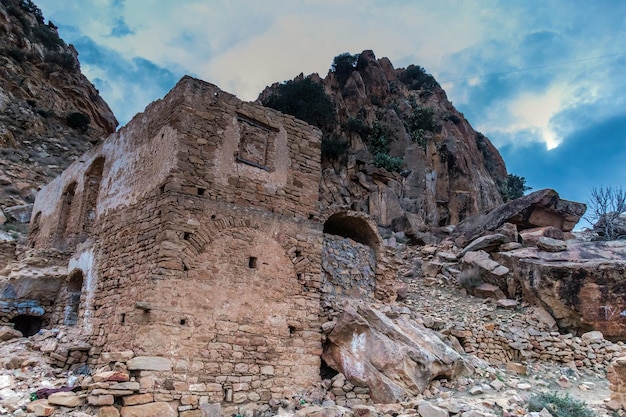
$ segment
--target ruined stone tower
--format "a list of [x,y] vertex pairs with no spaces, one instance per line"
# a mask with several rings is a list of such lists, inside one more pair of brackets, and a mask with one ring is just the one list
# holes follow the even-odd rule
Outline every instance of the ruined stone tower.
[[155,378],[155,386],[186,387],[214,402],[266,401],[319,380],[321,345],[319,311],[323,225],[319,220],[318,193],[320,178],[320,131],[294,118],[255,104],[243,102],[207,83],[185,76],[167,96],[156,102],[101,145],[89,151],[40,192],[35,204],[29,245],[32,251],[60,253],[59,265],[67,265],[66,278],[56,283],[58,296],[45,307],[47,323],[73,326],[90,348],[90,362],[102,363],[101,353],[133,350],[138,355],[162,357],[162,375],[138,374],[138,379]]

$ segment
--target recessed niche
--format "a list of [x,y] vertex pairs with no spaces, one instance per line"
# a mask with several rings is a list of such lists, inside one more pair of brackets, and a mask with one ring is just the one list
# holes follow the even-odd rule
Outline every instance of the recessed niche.
[[252,269],[256,269],[258,261],[256,257],[249,257],[248,262],[248,267]]
[[273,168],[274,150],[273,150],[277,129],[264,123],[245,116],[240,114],[238,117],[240,137],[239,149],[237,153],[236,160],[270,172]]
[[197,195],[200,196],[204,196],[206,191],[206,189],[204,188],[198,188],[197,191]]

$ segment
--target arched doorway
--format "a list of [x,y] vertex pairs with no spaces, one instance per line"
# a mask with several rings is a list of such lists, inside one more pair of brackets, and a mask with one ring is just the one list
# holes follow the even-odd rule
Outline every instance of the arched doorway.
[[80,306],[80,302],[82,294],[82,289],[84,278],[83,274],[81,270],[75,270],[70,277],[67,287],[67,299],[64,311],[64,324],[70,326],[75,326],[78,322]]
[[376,267],[377,255],[381,240],[374,223],[362,213],[347,211],[340,211],[328,217],[323,228],[324,233],[322,262],[323,278],[322,291],[327,294],[346,296],[357,298],[372,296],[376,290]]

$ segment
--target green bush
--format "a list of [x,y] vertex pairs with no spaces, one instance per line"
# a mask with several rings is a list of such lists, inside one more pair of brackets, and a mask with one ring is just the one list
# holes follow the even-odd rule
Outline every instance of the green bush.
[[351,132],[359,134],[363,138],[367,137],[371,133],[371,128],[367,125],[365,123],[362,119],[350,117],[348,120],[348,122],[343,125],[344,131]]
[[67,125],[75,129],[82,131],[86,131],[90,123],[90,119],[88,115],[78,112],[73,112],[68,115],[66,119]]
[[30,29],[36,40],[43,44],[47,49],[55,49],[60,46],[64,46],[66,44],[59,37],[56,31],[51,28],[47,26],[35,26]]
[[32,0],[22,0],[20,4],[21,8],[29,13],[33,14],[39,24],[43,24],[44,22],[44,18],[41,9],[32,2]]
[[330,159],[335,160],[339,160],[343,158],[346,154],[349,147],[349,142],[333,137],[329,138],[323,137],[321,146],[321,150],[322,158]]
[[288,81],[279,85],[275,92],[263,104],[266,106],[291,115],[305,121],[322,129],[327,126],[332,125],[335,120],[335,109],[330,99],[325,93],[322,85],[313,81],[309,76],[305,79]]
[[17,62],[20,63],[24,62],[26,59],[26,55],[21,49],[17,48],[10,48],[12,49],[5,50],[4,53],[5,54]]
[[439,85],[436,81],[432,75],[426,73],[425,69],[418,65],[411,65],[403,71],[399,78],[409,89],[414,90],[427,90],[429,91]]
[[523,177],[518,176],[513,174],[509,174],[507,178],[504,180],[500,186],[500,191],[503,198],[505,202],[513,200],[523,196],[525,192],[533,188],[525,185],[526,179]]
[[401,168],[403,162],[402,158],[390,156],[387,152],[383,153],[378,153],[374,155],[374,165],[377,167],[382,168],[390,172],[399,172]]
[[73,54],[68,52],[49,52],[44,55],[44,60],[46,63],[56,65],[64,69],[71,71],[77,69],[79,65]]
[[426,148],[426,132],[435,130],[436,125],[434,118],[434,110],[429,107],[420,107],[414,97],[409,97],[409,103],[412,109],[412,113],[404,121],[405,128],[411,139],[415,143],[419,143],[422,148]]
[[346,52],[334,57],[332,65],[332,69],[335,73],[338,81],[341,86],[343,86],[353,71],[356,70],[356,67],[359,55]]
[[572,398],[567,394],[564,396],[560,396],[555,393],[541,393],[531,397],[528,402],[528,411],[533,412],[539,412],[545,407],[553,417],[594,417],[594,413],[590,409],[586,407],[585,403]]
[[386,154],[388,150],[389,139],[390,133],[386,125],[378,121],[375,121],[369,133],[367,140],[368,148],[373,155],[384,153]]

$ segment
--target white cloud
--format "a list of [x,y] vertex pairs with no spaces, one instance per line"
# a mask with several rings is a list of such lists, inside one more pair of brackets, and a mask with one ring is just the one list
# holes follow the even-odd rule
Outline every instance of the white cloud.
[[[542,45],[524,43],[528,34],[550,32],[567,46],[566,51],[579,51],[572,59],[606,53],[607,45],[615,45],[617,39],[624,39],[624,29],[618,24],[620,12],[604,13],[598,4],[573,8],[568,4],[542,3],[540,7],[524,2],[465,0],[428,1],[376,0],[266,0],[262,2],[237,0],[180,0],[175,2],[164,0],[125,1],[37,0],[45,15],[59,24],[75,26],[78,32],[111,49],[128,61],[140,57],[176,73],[190,73],[248,100],[254,99],[266,85],[291,78],[301,72],[326,74],[334,56],[346,51],[355,53],[372,48],[378,57],[388,56],[396,67],[419,64],[441,81],[470,77],[532,65],[533,53],[543,52]],[[558,116],[578,106],[604,104],[597,117],[614,111],[609,104],[619,88],[625,87],[620,72],[587,73],[565,67],[539,88],[530,88],[524,81],[525,73],[518,74],[519,88],[512,86],[490,93],[499,97],[483,104],[476,95],[488,79],[480,78],[444,84],[449,97],[458,105],[472,106],[478,119],[470,121],[491,137],[501,134],[500,142],[524,132],[533,132],[533,140],[542,141],[550,148],[557,146],[574,123]],[[118,87],[112,86],[111,96],[105,97],[116,112],[126,106]],[[111,31],[121,18],[132,33],[127,36],[111,37]],[[90,67],[90,73],[106,77]]]

